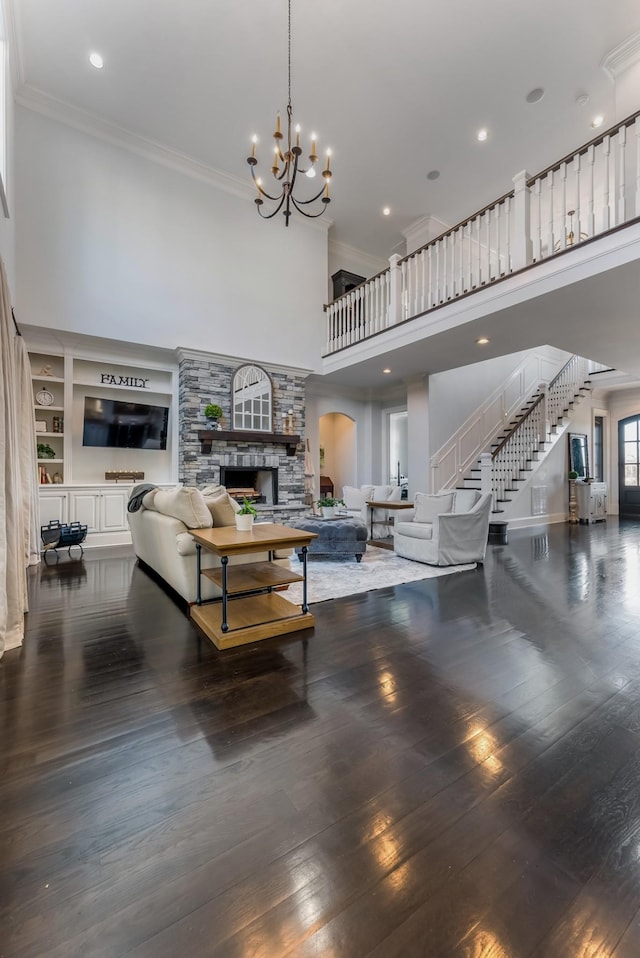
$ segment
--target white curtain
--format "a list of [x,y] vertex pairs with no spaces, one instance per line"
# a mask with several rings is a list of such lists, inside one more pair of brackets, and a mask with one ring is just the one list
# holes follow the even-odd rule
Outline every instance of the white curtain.
[[26,570],[28,565],[39,562],[38,488],[33,400],[30,366],[26,347],[13,322],[10,297],[4,265],[0,259],[0,560],[0,658],[5,651],[21,646],[24,635],[24,616],[28,609]]

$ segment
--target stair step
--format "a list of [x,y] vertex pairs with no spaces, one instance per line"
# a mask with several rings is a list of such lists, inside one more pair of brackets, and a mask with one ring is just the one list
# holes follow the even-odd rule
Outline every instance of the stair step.
[[509,498],[500,498],[496,500],[499,503],[508,502],[510,502],[513,501]]
[[491,514],[493,515],[500,514],[504,513],[504,510],[502,509],[494,509]]
[[480,486],[457,486],[454,488],[461,490],[472,490],[481,491],[481,490]]

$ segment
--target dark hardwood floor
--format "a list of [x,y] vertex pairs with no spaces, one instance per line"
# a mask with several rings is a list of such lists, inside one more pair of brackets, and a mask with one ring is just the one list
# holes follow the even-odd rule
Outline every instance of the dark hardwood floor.
[[123,549],[31,571],[32,604],[25,647],[1,660],[0,897],[0,958],[200,958],[401,958],[636,958],[640,953],[640,525],[611,519],[605,524],[510,533],[509,546],[490,546],[485,568],[315,605],[316,630],[219,653]]

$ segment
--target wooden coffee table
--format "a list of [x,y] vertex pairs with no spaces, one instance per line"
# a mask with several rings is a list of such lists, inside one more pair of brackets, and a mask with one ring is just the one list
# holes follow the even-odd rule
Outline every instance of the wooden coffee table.
[[[239,532],[233,527],[188,530],[196,541],[197,563],[197,600],[190,610],[191,618],[218,649],[231,648],[270,637],[309,628],[314,625],[314,618],[307,608],[307,548],[316,535],[311,532],[291,528],[274,523],[254,524],[250,532]],[[273,551],[286,548],[301,549],[302,575],[273,563]],[[301,607],[287,600],[273,589],[294,582],[303,582],[303,598]],[[222,598],[205,601],[201,598],[201,576],[207,577],[222,589]],[[228,566],[229,556],[268,552],[270,560]],[[201,552],[202,548],[219,556],[221,561],[220,568],[202,569]]]

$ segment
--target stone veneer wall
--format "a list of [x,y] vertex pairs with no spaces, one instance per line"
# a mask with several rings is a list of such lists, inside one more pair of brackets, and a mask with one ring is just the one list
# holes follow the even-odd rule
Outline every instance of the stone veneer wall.
[[[202,455],[197,433],[211,427],[204,415],[204,407],[211,402],[218,403],[223,411],[222,430],[232,430],[231,407],[231,384],[234,371],[245,362],[230,363],[199,357],[181,357],[179,365],[179,477],[182,484],[201,487],[207,484],[220,482],[220,466],[230,467],[243,466],[257,468],[278,467],[278,497],[280,505],[304,503],[304,454],[302,442],[295,456],[288,456],[284,445],[253,441],[249,432],[246,442],[213,441],[211,455]],[[282,433],[282,416],[292,408],[294,416],[294,431],[303,437],[305,406],[304,376],[274,368],[264,364],[255,364],[261,366],[271,378],[273,389],[273,432]]]

